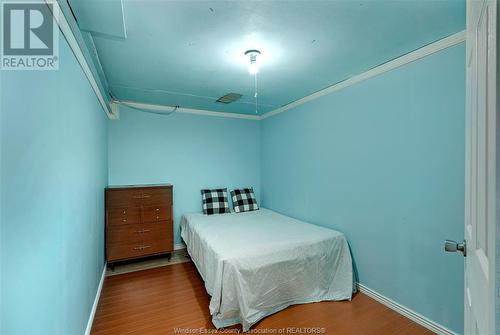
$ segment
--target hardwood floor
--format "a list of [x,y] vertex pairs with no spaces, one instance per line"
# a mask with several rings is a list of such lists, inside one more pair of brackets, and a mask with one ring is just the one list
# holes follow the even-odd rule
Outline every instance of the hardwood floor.
[[[158,334],[186,334],[175,329],[214,329],[208,310],[209,298],[202,280],[193,264],[189,262],[108,277],[105,281],[92,328],[92,335],[129,334],[153,335]],[[295,328],[314,327],[324,328],[324,334],[386,334],[409,335],[431,334],[433,333],[410,320],[396,313],[363,294],[357,293],[351,302],[324,302],[292,306],[266,318],[251,329],[260,330],[259,334],[277,334],[279,329],[284,329],[284,334],[307,334]],[[241,327],[234,327],[232,333],[236,333]]]

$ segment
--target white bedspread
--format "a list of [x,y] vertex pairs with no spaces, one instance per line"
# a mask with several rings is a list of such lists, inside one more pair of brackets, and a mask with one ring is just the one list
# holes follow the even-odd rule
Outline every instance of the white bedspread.
[[262,318],[294,304],[333,300],[351,299],[353,288],[353,277],[351,256],[347,242],[343,234],[336,231],[296,220],[269,210],[261,208],[257,211],[206,216],[198,213],[184,215],[181,221],[181,235],[185,242],[189,253],[204,281],[206,289],[211,296],[210,311],[214,325],[218,328],[240,323],[245,331]]

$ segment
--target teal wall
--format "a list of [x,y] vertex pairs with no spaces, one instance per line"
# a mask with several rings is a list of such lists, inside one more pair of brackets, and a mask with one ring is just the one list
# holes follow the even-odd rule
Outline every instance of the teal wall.
[[59,334],[68,335],[84,333],[104,264],[103,239],[103,190],[107,183],[107,118],[78,63],[61,34],[59,45],[60,67],[58,71],[1,71],[1,78],[1,195],[0,260],[2,296],[0,300],[1,334]]
[[261,154],[262,202],[263,206],[309,222],[333,228],[345,233],[350,243],[360,282],[370,288],[457,332],[463,332],[463,257],[443,253],[443,239],[463,239],[464,205],[464,85],[465,81],[464,48],[461,44],[417,61],[264,120],[261,125]]
[[201,199],[200,190],[204,188],[223,187],[231,188],[244,187],[254,187],[258,199],[260,192],[260,129],[259,122],[251,120],[204,116],[180,113],[169,115],[162,115],[147,113],[124,107],[120,109],[120,121],[109,120],[109,146],[108,150],[109,178],[109,185],[161,183],[171,183],[174,187],[174,221],[175,243],[181,243],[179,221],[183,213],[201,212]]
[[60,39],[60,71],[0,72],[0,145],[1,149],[0,180],[0,272],[0,334],[83,334],[104,264],[103,245],[103,188],[108,184],[170,183],[174,185],[174,206],[177,244],[179,218],[183,213],[200,211],[200,189],[207,187],[231,187],[254,186],[263,206],[314,223],[343,231],[349,239],[361,283],[455,331],[462,332],[463,259],[443,252],[442,241],[446,238],[460,239],[463,235],[464,97],[464,45],[457,46],[308,103],[260,122],[185,114],[162,116],[124,108],[119,121],[108,121],[88,83],[65,41]]

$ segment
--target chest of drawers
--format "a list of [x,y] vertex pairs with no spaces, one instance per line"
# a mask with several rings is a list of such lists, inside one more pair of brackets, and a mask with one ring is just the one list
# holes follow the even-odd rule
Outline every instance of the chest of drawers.
[[138,185],[132,186],[109,187],[105,189],[106,208],[106,256],[108,263],[168,253],[173,252],[173,228],[172,205],[172,185]]

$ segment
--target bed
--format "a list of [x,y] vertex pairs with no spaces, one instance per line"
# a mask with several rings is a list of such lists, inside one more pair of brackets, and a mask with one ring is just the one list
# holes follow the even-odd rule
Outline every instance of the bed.
[[184,215],[181,220],[181,235],[187,247],[188,252],[205,283],[206,290],[211,297],[209,307],[213,323],[218,329],[240,323],[245,331],[264,317],[277,312],[291,305],[329,300],[350,300],[353,292],[353,282],[352,261],[347,241],[342,233],[326,228],[299,221],[267,209],[262,208],[256,211],[215,215],[206,215],[199,213]]

